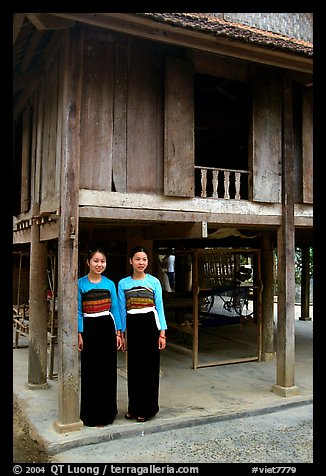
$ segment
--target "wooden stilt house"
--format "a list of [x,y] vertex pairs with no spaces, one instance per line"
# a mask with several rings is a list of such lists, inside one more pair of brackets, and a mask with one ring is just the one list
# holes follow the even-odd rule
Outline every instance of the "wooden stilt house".
[[[167,309],[190,308],[193,367],[198,368],[198,322],[203,309],[212,296],[224,297],[221,290],[242,265],[253,269],[253,301],[259,351],[256,359],[276,358],[276,376],[271,385],[276,394],[287,397],[299,392],[295,382],[294,321],[295,289],[294,272],[296,247],[302,249],[302,318],[309,318],[309,251],[312,246],[313,210],[312,168],[312,101],[313,77],[312,13],[14,13],[13,18],[14,83],[13,111],[14,119],[14,185],[13,189],[14,299],[16,325],[21,305],[28,306],[29,332],[28,386],[45,387],[49,376],[48,345],[57,341],[58,407],[57,431],[80,429],[77,333],[77,278],[85,272],[85,254],[92,245],[100,243],[109,251],[109,276],[116,282],[127,273],[129,249],[140,243],[149,248],[151,267],[156,257],[172,246],[176,256],[176,287],[174,295],[166,297]],[[274,325],[273,314],[275,293],[277,297],[277,348],[273,339]],[[171,328],[180,328],[178,317],[171,321]]]

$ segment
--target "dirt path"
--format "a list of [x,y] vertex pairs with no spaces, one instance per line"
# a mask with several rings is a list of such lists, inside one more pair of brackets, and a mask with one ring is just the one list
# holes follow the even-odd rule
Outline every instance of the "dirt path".
[[46,453],[43,447],[30,436],[27,423],[22,412],[16,403],[14,403],[13,410],[13,463],[44,463],[51,462],[51,460]]

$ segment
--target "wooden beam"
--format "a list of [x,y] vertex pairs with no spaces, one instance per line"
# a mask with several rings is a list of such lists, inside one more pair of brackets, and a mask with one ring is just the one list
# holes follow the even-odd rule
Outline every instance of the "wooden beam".
[[31,232],[30,228],[28,229],[22,230],[18,230],[14,231],[13,236],[13,244],[21,244],[30,243],[31,241]]
[[[117,192],[110,192],[81,189],[79,202],[80,210],[80,217],[92,219],[131,220],[165,222],[207,222],[208,226],[215,224],[223,224],[241,226],[261,225],[274,226],[280,226],[281,222],[282,208],[281,204],[267,204],[250,202],[246,200],[231,200],[206,198],[176,198],[146,194],[125,194]],[[295,226],[313,227],[313,206],[300,204],[295,206]]]
[[13,16],[13,46],[14,46],[20,31],[24,22],[25,17],[25,13],[15,13]]
[[207,363],[197,364],[197,368],[201,368],[215,366],[228,365],[238,363],[243,363],[248,362],[257,361],[260,359],[257,357],[241,357],[243,358],[228,359],[226,360],[214,361]]
[[25,52],[24,57],[21,62],[20,67],[20,71],[23,72],[27,70],[37,48],[40,42],[43,35],[43,33],[39,31],[36,31],[32,36],[30,40],[27,48]]
[[[55,46],[61,36],[61,32],[54,32],[51,37],[42,56],[44,62],[36,67],[31,68],[27,70],[31,57],[31,50],[29,50],[24,61],[23,67],[21,69],[21,74],[15,73],[13,83],[13,93],[15,94],[20,90],[27,87],[34,82],[37,81],[39,82],[43,77],[45,72],[45,62],[49,55],[53,57],[56,51]],[[34,53],[36,45],[36,40],[34,35],[33,49],[32,49]],[[28,63],[27,60],[27,56],[28,58]]]
[[[141,223],[153,222],[157,223],[168,222],[201,222],[205,222],[209,225],[215,226],[224,225],[249,226],[247,227],[258,226],[280,226],[281,222],[281,215],[276,216],[264,215],[259,216],[227,213],[208,213],[197,211],[172,211],[152,210],[124,209],[100,207],[81,207],[79,216],[83,218],[103,220],[104,221],[111,220],[113,221],[118,220],[120,223],[127,222],[131,225],[136,222]],[[253,216],[255,219],[253,223]]]
[[203,229],[202,222],[197,223],[167,224],[162,225],[154,226],[145,229],[144,235],[147,239],[156,240],[187,238],[201,238],[205,237],[203,233]]
[[59,235],[59,220],[54,221],[48,222],[42,225],[40,225],[40,241],[46,241],[56,239],[58,239]]
[[[60,46],[61,38],[61,32],[54,32],[43,54],[43,59],[44,61],[41,67],[43,70],[43,74],[35,77],[35,79],[29,81],[28,85],[21,90],[17,99],[16,100],[13,112],[13,116],[14,120],[23,108],[28,100],[32,95],[34,91],[38,86],[46,71],[51,65],[54,58],[57,50]],[[14,88],[17,88],[18,86],[14,84]]]
[[211,53],[206,53],[195,50],[187,53],[187,56],[192,63],[196,72],[213,76],[221,76],[221,77],[236,81],[248,81],[250,70],[249,64],[241,61],[228,58],[224,58],[222,62],[216,60],[216,56]]
[[46,13],[25,13],[31,23],[39,30],[48,30],[61,29],[59,30],[75,27],[75,21],[67,20],[62,18],[58,18],[50,16]]

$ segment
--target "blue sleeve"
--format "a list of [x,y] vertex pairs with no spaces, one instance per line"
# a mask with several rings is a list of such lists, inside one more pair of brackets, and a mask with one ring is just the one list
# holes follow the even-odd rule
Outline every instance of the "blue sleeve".
[[163,305],[162,288],[162,287],[159,280],[155,278],[154,285],[154,293],[155,305],[158,315],[160,323],[161,329],[161,330],[165,330],[167,329],[167,325],[165,317],[164,309]]
[[126,308],[126,303],[124,289],[122,284],[121,281],[118,284],[118,296],[119,308],[121,323],[121,328],[122,332],[125,332],[126,328],[126,313],[127,315]]
[[113,281],[111,281],[111,286],[110,290],[111,296],[111,312],[114,317],[115,324],[116,326],[116,330],[121,330],[121,321],[119,309],[117,294],[116,287]]
[[81,289],[79,283],[78,284],[78,332],[83,332],[83,320],[82,303],[82,296]]

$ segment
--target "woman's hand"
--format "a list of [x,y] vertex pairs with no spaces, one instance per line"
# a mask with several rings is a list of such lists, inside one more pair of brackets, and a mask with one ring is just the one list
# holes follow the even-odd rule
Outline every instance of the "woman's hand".
[[121,349],[123,352],[126,352],[126,347],[127,349],[126,344],[126,340],[124,336],[122,334],[121,339],[122,342]]
[[78,351],[82,351],[83,349],[83,341],[82,334],[80,333],[78,333]]
[[117,345],[117,350],[120,350],[122,347],[122,340],[121,335],[116,334],[118,335],[116,335]]
[[164,350],[166,347],[166,339],[165,335],[160,335],[159,338],[158,342],[158,346],[159,350]]
[[125,337],[122,333],[118,333],[117,336],[118,339],[119,337],[119,343],[117,339],[117,348],[118,350],[122,350],[124,353],[126,350],[126,342]]

